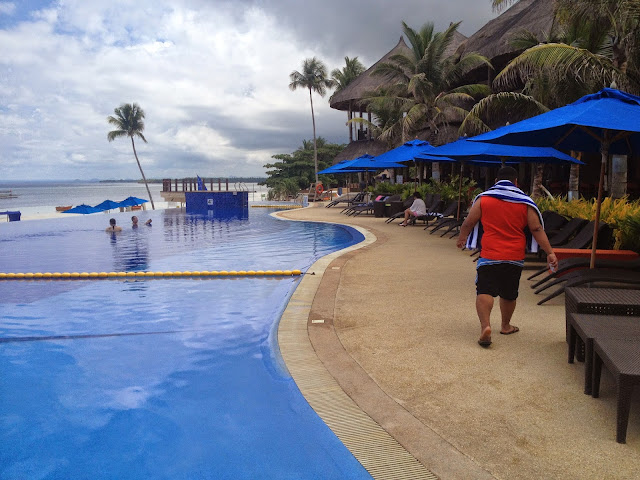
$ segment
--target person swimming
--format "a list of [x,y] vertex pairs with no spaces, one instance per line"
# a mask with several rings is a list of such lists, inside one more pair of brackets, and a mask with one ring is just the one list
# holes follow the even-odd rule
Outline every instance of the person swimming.
[[[132,223],[132,228],[138,228],[138,217],[134,215],[134,216],[131,217]],[[150,226],[151,226],[152,220],[153,219],[148,219],[145,223],[145,225]]]
[[116,225],[116,221],[114,217],[109,220],[110,226],[105,229],[105,231],[111,233],[123,231],[121,227]]

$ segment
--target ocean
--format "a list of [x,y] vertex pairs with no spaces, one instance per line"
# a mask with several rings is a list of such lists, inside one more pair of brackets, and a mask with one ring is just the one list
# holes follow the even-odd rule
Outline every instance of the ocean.
[[[96,205],[106,200],[120,201],[130,196],[149,200],[149,196],[144,184],[132,182],[54,182],[38,181],[0,182],[0,192],[9,190],[17,197],[9,198],[0,198],[0,211],[20,211],[22,215],[22,220],[57,217],[68,215],[56,211],[55,206],[74,206],[82,204]],[[249,189],[249,201],[260,201],[266,199],[267,187],[258,185],[254,183],[242,183],[242,189]],[[156,209],[170,208],[178,204],[165,202],[161,196],[162,184],[153,183],[149,187]],[[235,184],[230,181],[229,188],[235,190]],[[147,210],[152,207],[147,203]]]

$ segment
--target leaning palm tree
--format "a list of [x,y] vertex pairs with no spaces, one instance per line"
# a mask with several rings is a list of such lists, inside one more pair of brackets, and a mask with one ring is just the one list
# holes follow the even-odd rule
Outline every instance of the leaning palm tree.
[[313,58],[304,60],[303,65],[302,72],[294,71],[290,74],[290,81],[289,88],[294,91],[299,88],[307,88],[309,92],[311,107],[313,130],[314,154],[315,178],[315,182],[318,183],[318,164],[317,155],[316,132],[315,120],[312,96],[312,92],[317,92],[322,98],[326,93],[326,89],[334,87],[334,82],[327,77],[327,69],[323,62],[314,57]]
[[138,104],[135,103],[131,104],[123,104],[114,109],[115,116],[108,116],[107,121],[118,128],[108,133],[108,141],[110,142],[117,138],[127,136],[131,138],[134,155],[145,185],[153,210],[155,210],[154,203],[149,189],[148,184],[139,160],[137,154],[134,141],[134,136],[139,136],[146,144],[147,142],[142,133],[144,129],[144,122],[145,114]]

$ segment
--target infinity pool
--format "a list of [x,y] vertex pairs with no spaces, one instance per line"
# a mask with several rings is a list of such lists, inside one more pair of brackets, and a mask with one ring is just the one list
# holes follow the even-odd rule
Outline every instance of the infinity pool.
[[[277,322],[299,278],[218,278],[115,280],[0,281],[0,479],[348,479],[372,478],[307,404],[282,363],[276,342]],[[140,219],[153,218],[153,226],[130,229],[129,214],[113,214],[125,231],[115,236],[105,233],[109,214],[27,222],[13,222],[0,226],[1,272],[249,270],[305,270],[319,257],[363,240],[358,232],[343,226],[283,221],[272,218],[265,209],[252,209],[247,220],[219,220],[186,215],[177,211],[141,212]]]

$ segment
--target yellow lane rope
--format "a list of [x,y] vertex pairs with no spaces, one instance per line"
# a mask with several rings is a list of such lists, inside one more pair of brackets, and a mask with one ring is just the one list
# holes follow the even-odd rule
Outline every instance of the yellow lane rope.
[[154,277],[220,277],[261,276],[297,276],[302,275],[301,270],[272,270],[226,271],[177,271],[155,272],[68,272],[6,273],[0,272],[0,280],[16,280],[71,279],[75,280],[92,279],[110,279]]

